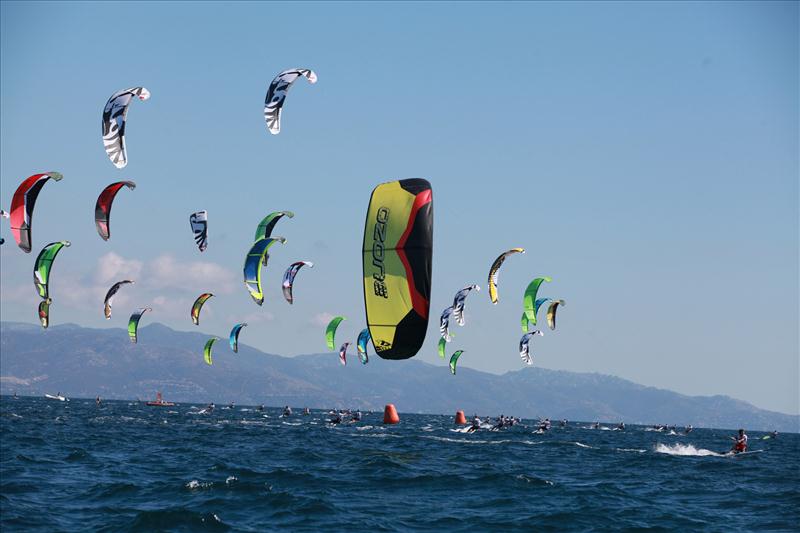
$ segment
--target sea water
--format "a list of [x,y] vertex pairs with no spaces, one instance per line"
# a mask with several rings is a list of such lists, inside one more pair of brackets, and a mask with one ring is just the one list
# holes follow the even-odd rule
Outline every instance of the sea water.
[[381,413],[366,413],[361,422],[331,426],[327,412],[318,410],[283,418],[279,408],[218,407],[210,414],[201,413],[202,405],[180,404],[174,407],[150,407],[137,402],[74,400],[68,402],[4,396],[0,401],[0,528],[4,531],[260,531],[281,529],[294,531],[517,530],[606,530],[639,529],[727,531],[764,530],[797,531],[800,526],[800,434],[784,434],[764,440],[765,433],[749,432],[752,454],[729,457],[721,454],[730,448],[731,430],[697,429],[685,436],[629,426],[626,430],[592,429],[588,423],[571,423],[540,435],[533,432],[538,421],[527,420],[510,429],[465,433],[453,424],[453,417],[401,413],[401,424],[384,427]]

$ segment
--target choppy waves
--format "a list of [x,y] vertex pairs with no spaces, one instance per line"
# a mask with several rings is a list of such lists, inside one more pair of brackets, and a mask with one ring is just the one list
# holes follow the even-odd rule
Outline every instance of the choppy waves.
[[42,400],[4,398],[0,404],[0,525],[3,531],[97,530],[116,531],[260,531],[272,529],[320,531],[433,530],[534,530],[641,529],[728,530],[731,524],[742,530],[790,530],[800,524],[800,435],[782,435],[773,440],[751,442],[762,452],[732,459],[724,452],[731,445],[726,431],[696,430],[689,436],[672,437],[631,426],[626,431],[587,431],[581,423],[534,435],[534,420],[502,431],[455,432],[451,417],[404,415],[398,426],[382,426],[382,413],[367,413],[359,424],[329,425],[325,411],[281,419],[279,410],[221,409],[200,415],[200,406],[181,405],[165,410],[128,402],[108,402],[98,409],[92,402],[55,403]]

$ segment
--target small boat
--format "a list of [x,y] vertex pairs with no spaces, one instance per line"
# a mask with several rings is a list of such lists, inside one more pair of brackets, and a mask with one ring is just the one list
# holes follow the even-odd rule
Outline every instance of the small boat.
[[168,402],[163,400],[161,392],[157,392],[157,396],[155,400],[146,402],[146,406],[153,406],[162,407],[173,406],[176,404],[173,402]]
[[56,395],[44,394],[45,398],[59,401],[64,402],[67,400],[64,396],[59,393]]

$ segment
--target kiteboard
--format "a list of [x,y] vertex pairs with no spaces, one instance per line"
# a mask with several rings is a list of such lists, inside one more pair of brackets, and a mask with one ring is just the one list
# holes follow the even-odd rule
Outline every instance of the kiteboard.
[[66,398],[63,396],[59,395],[55,395],[45,394],[45,398],[55,400],[62,401],[62,402],[66,401]]
[[761,453],[766,450],[756,450],[740,452],[737,452],[730,450],[726,452],[721,452],[720,455],[724,457],[739,457],[752,455]]

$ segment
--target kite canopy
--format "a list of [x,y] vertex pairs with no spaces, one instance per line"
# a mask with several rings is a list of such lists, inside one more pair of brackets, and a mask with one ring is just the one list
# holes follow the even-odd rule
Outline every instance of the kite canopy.
[[98,233],[103,240],[108,240],[110,237],[110,214],[113,202],[117,194],[122,187],[127,187],[133,191],[137,185],[132,181],[121,181],[113,183],[105,188],[98,197],[95,208],[95,222]]
[[367,345],[370,340],[369,328],[364,328],[359,334],[357,341],[357,348],[359,359],[362,364],[367,364],[369,360],[367,350]]
[[62,248],[68,247],[72,244],[68,241],[58,241],[47,245],[42,249],[36,259],[33,272],[33,277],[35,286],[39,295],[43,299],[49,298],[49,278],[52,265],[56,257]]
[[384,359],[406,359],[414,356],[422,346],[427,328],[431,288],[432,236],[433,218],[431,183],[423,179],[407,179],[382,184],[376,187],[371,196],[366,219],[363,244],[363,270],[366,319],[376,353]]
[[110,97],[103,110],[102,123],[102,133],[105,150],[112,163],[119,169],[124,168],[127,164],[126,141],[125,136],[126,118],[129,106],[135,96],[142,101],[149,99],[150,95],[149,91],[143,87],[133,87],[116,92]]
[[132,284],[135,282],[132,280],[123,280],[116,283],[110,288],[105,297],[104,302],[104,315],[106,319],[111,319],[111,309],[113,298],[120,289],[124,284]]
[[456,374],[456,367],[458,359],[459,359],[463,352],[463,350],[457,350],[457,351],[453,353],[450,359],[449,365],[451,373],[454,375]]
[[254,236],[254,242],[262,238],[270,238],[275,226],[280,219],[285,216],[289,218],[294,218],[294,213],[290,211],[277,211],[269,214],[260,222]]
[[521,316],[520,323],[523,333],[527,333],[529,330],[530,323],[526,312],[524,311],[523,311]]
[[542,332],[538,330],[532,332],[526,333],[521,337],[519,348],[520,355],[523,362],[528,365],[531,365],[533,361],[532,358],[532,354],[529,349],[529,344],[532,337],[536,335],[543,336]]
[[463,326],[465,323],[463,312],[466,298],[471,291],[474,290],[479,291],[480,289],[478,285],[470,285],[458,291],[454,297],[453,308],[453,316],[459,326]]
[[450,317],[453,311],[453,306],[450,306],[443,311],[440,317],[440,333],[445,342],[450,342],[452,336],[449,331],[449,323]]
[[240,323],[235,325],[232,329],[230,333],[229,339],[230,347],[234,353],[238,353],[238,340],[240,332],[243,327],[247,326],[247,323]]
[[282,108],[289,89],[298,78],[305,77],[312,84],[317,83],[317,75],[310,69],[296,68],[283,71],[274,78],[269,87],[265,98],[264,117],[270,133],[276,134],[280,133]]
[[[280,219],[285,216],[289,218],[294,218],[294,213],[289,211],[279,211],[277,212],[273,212],[266,216],[259,224],[255,232],[254,241],[255,242],[263,238],[270,238],[275,226]],[[264,266],[267,266],[270,254],[266,253],[262,261]]]
[[48,298],[39,302],[38,310],[38,314],[40,322],[43,328],[47,329],[49,325],[49,309],[53,299]]
[[540,285],[544,282],[550,282],[553,280],[549,277],[539,277],[530,282],[524,294],[523,303],[524,310],[528,320],[531,324],[536,325],[536,312],[538,309],[536,302],[537,295]]
[[438,342],[438,353],[440,358],[444,359],[446,354],[446,343],[448,342],[445,337],[440,337],[439,341]]
[[220,337],[211,337],[206,343],[204,349],[204,358],[205,362],[209,365],[213,365],[212,354],[212,349],[213,345]]
[[137,343],[138,337],[138,328],[139,322],[143,314],[148,311],[153,311],[148,307],[146,308],[140,308],[135,311],[131,316],[129,320],[128,327],[129,336],[132,343]]
[[558,306],[565,306],[565,300],[556,300],[551,303],[547,311],[547,321],[548,325],[551,330],[556,330],[556,314]]
[[191,311],[191,318],[194,325],[199,325],[199,320],[200,312],[203,306],[207,300],[214,296],[212,293],[203,293],[196,299],[192,306]]
[[288,303],[293,304],[293,283],[296,275],[303,266],[308,266],[309,268],[313,268],[313,263],[306,261],[300,261],[291,264],[284,274],[282,282],[282,286],[283,294]]
[[193,213],[190,217],[190,222],[191,228],[194,234],[194,238],[201,253],[206,250],[208,242],[208,224],[207,211],[203,210]]
[[350,342],[346,342],[340,347],[339,352],[339,356],[340,362],[343,366],[347,364],[346,358],[347,350],[350,344]]
[[255,242],[246,256],[243,269],[244,283],[254,301],[259,305],[263,305],[264,297],[261,281],[261,269],[262,261],[268,250],[275,242],[285,243],[286,239],[279,237],[274,238],[267,238],[261,239]]
[[62,174],[55,172],[36,174],[29,177],[20,184],[13,196],[9,215],[12,234],[19,247],[28,254],[32,249],[31,228],[33,211],[38,196],[45,183],[50,179],[58,182],[63,178]]
[[335,334],[339,324],[347,318],[340,316],[335,316],[329,323],[326,328],[326,342],[328,349],[332,351],[335,350]]
[[497,286],[500,268],[508,256],[518,253],[525,253],[524,248],[512,248],[497,257],[490,268],[488,278],[489,296],[492,303],[495,304],[498,302],[498,297]]
[[[534,315],[538,317],[539,310],[540,310],[545,303],[551,300],[551,299],[547,297],[542,297],[544,298],[538,298],[535,300],[534,307]],[[533,324],[536,325],[536,321],[534,321]]]

